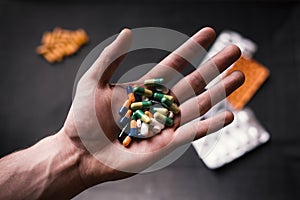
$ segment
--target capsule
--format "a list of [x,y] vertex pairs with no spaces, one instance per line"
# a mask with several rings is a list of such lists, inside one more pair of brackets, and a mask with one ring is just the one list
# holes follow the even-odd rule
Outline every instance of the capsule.
[[162,93],[167,94],[169,93],[169,88],[168,88],[164,86],[157,86],[156,85],[155,90]]
[[133,90],[131,86],[127,86],[126,89],[129,101],[132,103],[133,102],[135,102],[135,96],[133,92]]
[[130,125],[130,133],[127,135],[131,136],[131,137],[136,135],[137,133],[137,121],[135,120],[131,120]]
[[126,147],[130,145],[128,144],[130,144],[132,139],[131,138],[130,136],[126,136],[122,143],[124,147],[125,146]]
[[135,102],[143,101],[142,100],[142,99],[141,95],[139,95],[135,93],[133,93],[135,98]]
[[167,108],[157,107],[153,107],[149,110],[153,113],[158,112],[166,116],[167,116],[169,112]]
[[147,97],[151,97],[153,93],[151,90],[144,88],[140,87],[136,87],[133,89],[134,93],[135,93],[139,95],[146,96]]
[[151,118],[150,128],[151,126],[150,131],[151,131],[155,134],[159,134],[157,133],[161,132],[161,130],[165,128],[164,124],[161,123],[154,118]]
[[157,112],[155,114],[154,112],[154,117],[157,121],[162,123],[166,125],[167,126],[172,126],[173,124],[173,120],[170,118],[161,114],[162,113]]
[[128,135],[126,136],[122,143],[123,145],[123,146],[127,147],[131,142],[132,141],[132,137],[136,136],[137,134],[137,124],[136,120],[131,120],[130,125],[130,131]]
[[169,108],[170,110],[176,114],[178,114],[180,111],[179,106],[178,108],[177,104],[173,103]]
[[161,103],[160,101],[152,100],[151,98],[150,102],[151,100],[152,105],[158,104],[162,104]]
[[124,116],[119,120],[119,125],[122,127],[124,127],[129,121],[131,117],[132,113],[131,109],[130,111],[129,109]]
[[129,135],[126,133],[126,130],[129,125],[127,123],[125,126],[121,131],[118,136],[118,139],[120,143],[123,143],[124,139]]
[[170,95],[163,94],[163,93],[156,92],[153,94],[153,98],[158,101],[159,101],[163,100],[161,99],[165,97],[166,98],[173,102],[174,101],[174,97]]
[[151,121],[151,119],[146,115],[145,114],[142,110],[136,110],[133,115],[134,117],[140,119],[144,122],[146,123],[150,123]]
[[144,137],[147,137],[149,133],[149,124],[145,123],[142,123],[140,134]]
[[172,106],[173,102],[167,98],[165,97],[164,96],[161,100],[162,105],[168,108]]
[[145,113],[148,117],[153,118],[153,116],[151,112],[149,111],[145,111]]
[[164,80],[163,78],[155,78],[153,79],[149,79],[144,81],[144,85],[147,86],[161,86],[163,84]]
[[152,103],[151,101],[141,101],[143,102],[138,102],[132,103],[130,107],[131,107],[131,109],[135,110],[145,108],[151,108],[149,107],[153,104]]
[[124,116],[125,114],[128,110],[131,102],[128,100],[127,99],[121,107],[118,113],[119,113],[120,116]]

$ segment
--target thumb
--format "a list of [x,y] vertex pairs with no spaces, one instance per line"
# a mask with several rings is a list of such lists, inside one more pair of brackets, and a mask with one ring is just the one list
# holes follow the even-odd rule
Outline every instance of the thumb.
[[132,33],[130,29],[124,28],[119,34],[115,40],[102,51],[100,55],[90,68],[85,74],[86,78],[94,80],[98,82],[100,86],[104,86],[104,85],[108,84],[110,79],[122,60],[124,59],[125,55],[128,51],[129,50],[132,38]]

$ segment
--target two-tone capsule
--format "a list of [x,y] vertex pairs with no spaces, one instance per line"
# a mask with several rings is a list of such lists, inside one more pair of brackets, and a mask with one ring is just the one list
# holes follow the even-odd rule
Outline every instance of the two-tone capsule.
[[137,110],[133,113],[133,117],[140,119],[145,123],[150,123],[151,121],[151,119],[141,110]]
[[154,118],[159,122],[166,125],[167,126],[172,126],[173,124],[173,120],[170,118],[158,112],[157,112],[155,113],[154,114]]
[[150,97],[154,94],[153,93],[151,90],[141,87],[136,87],[133,89],[134,93],[135,93],[139,95],[146,96],[146,97]]
[[143,102],[138,102],[132,103],[130,107],[131,107],[131,109],[135,110],[139,109],[150,108],[152,104],[152,102],[150,101],[141,101]]
[[163,94],[163,93],[156,92],[153,94],[153,98],[158,101],[159,101],[163,100],[161,99],[165,97],[166,98],[173,102],[174,101],[174,97],[170,95]]
[[133,136],[134,138],[137,134],[137,124],[136,120],[131,120],[130,125],[130,131],[129,133],[125,138],[122,143],[126,148],[130,143],[132,139]]
[[120,116],[124,116],[125,114],[128,110],[131,103],[129,100],[126,100],[122,106],[121,107],[118,113],[119,113]]
[[128,135],[132,137],[136,135],[137,133],[137,121],[135,120],[131,120],[130,125],[130,133]]
[[168,88],[164,86],[156,86],[155,89],[158,93],[159,92],[166,94],[169,93],[169,88]]
[[119,125],[122,127],[124,127],[129,121],[131,117],[132,113],[131,109],[130,111],[129,109],[124,116],[119,120]]
[[179,106],[178,108],[177,104],[173,103],[169,108],[173,113],[178,114],[180,111]]
[[148,79],[144,81],[144,85],[147,86],[161,86],[163,84],[164,80],[163,78],[155,78],[153,79]]
[[154,113],[157,112],[158,112],[166,116],[167,114],[168,116],[169,110],[167,108],[159,107],[152,107],[151,109],[150,107],[150,112]]
[[172,106],[173,102],[167,98],[165,97],[164,96],[161,100],[162,105],[168,108]]
[[119,142],[122,143],[123,143],[124,139],[129,135],[126,133],[126,131],[129,125],[127,123],[124,128],[123,126],[123,128],[119,134],[118,137]]
[[129,101],[132,103],[133,102],[135,102],[135,96],[133,92],[133,90],[131,86],[127,86],[126,89]]

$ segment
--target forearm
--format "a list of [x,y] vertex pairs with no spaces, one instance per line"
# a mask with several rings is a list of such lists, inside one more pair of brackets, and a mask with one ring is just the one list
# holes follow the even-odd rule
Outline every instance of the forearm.
[[78,170],[78,166],[80,162],[80,151],[73,145],[67,144],[70,142],[63,133],[58,133],[58,134],[51,136],[45,138],[33,146],[5,157],[0,160],[0,199],[68,199],[85,189],[80,177]]

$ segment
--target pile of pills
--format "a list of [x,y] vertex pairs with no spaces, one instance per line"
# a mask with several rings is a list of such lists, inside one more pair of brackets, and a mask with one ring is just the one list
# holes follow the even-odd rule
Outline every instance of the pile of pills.
[[118,113],[121,117],[118,123],[122,130],[118,137],[119,141],[126,147],[130,144],[133,138],[148,138],[153,136],[161,132],[165,127],[169,127],[173,126],[173,117],[180,112],[178,105],[174,101],[174,97],[169,94],[169,89],[162,85],[165,83],[163,78],[156,78],[150,79],[144,81],[143,87],[135,86],[127,86],[126,89],[128,98],[121,107]]
[[83,29],[79,29],[75,31],[68,30],[57,27],[51,32],[45,32],[42,37],[41,43],[43,44],[36,48],[36,50],[38,54],[42,55],[48,62],[52,63],[56,62],[60,62],[65,56],[69,56],[77,52],[81,46],[87,43],[89,39],[86,33]]

